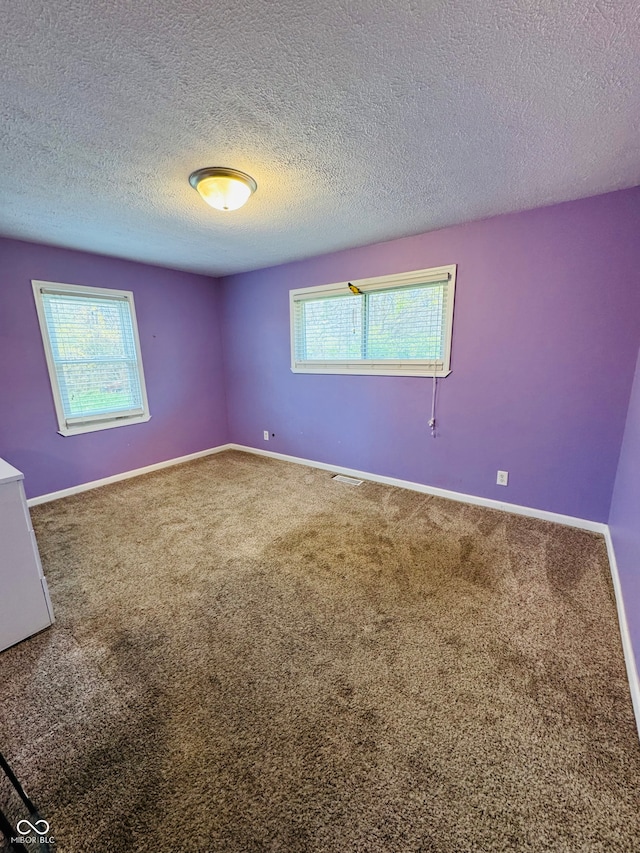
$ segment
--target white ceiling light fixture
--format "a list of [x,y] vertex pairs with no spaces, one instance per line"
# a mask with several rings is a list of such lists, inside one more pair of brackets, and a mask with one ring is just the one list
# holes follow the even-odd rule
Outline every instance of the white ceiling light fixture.
[[190,175],[189,182],[194,189],[196,189],[205,202],[214,208],[223,211],[235,210],[243,206],[257,188],[257,183],[251,176],[238,170],[222,167],[208,167],[197,170]]

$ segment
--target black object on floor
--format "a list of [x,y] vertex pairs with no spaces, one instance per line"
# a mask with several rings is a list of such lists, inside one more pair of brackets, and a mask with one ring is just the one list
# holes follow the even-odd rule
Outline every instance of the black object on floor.
[[[48,822],[42,818],[36,806],[28,796],[12,769],[0,751],[0,769],[17,795],[24,809],[14,826],[8,816],[0,808],[0,848],[9,851],[25,850],[24,844],[28,842],[28,849],[37,853],[50,853],[51,849]],[[23,843],[13,843],[12,839],[25,839]],[[1,842],[4,835],[4,844]]]

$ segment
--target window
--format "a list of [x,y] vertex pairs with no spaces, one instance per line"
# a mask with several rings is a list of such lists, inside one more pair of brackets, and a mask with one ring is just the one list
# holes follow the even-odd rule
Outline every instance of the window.
[[133,297],[131,292],[38,281],[32,281],[60,433],[70,435],[147,421],[149,416]]
[[[450,372],[450,360],[456,265],[395,275],[294,290],[290,292],[292,371],[307,373],[342,373],[396,375],[445,376]],[[355,289],[355,293],[348,288],[350,283]]]

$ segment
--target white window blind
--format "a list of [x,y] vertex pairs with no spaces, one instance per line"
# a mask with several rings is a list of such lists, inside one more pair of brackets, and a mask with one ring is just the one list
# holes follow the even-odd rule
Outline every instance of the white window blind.
[[149,419],[133,298],[130,292],[33,281],[35,295],[60,429],[64,435],[138,422]]
[[449,373],[456,265],[352,282],[358,292],[354,294],[345,283],[291,291],[292,368],[293,372],[412,374],[416,375],[443,376]]

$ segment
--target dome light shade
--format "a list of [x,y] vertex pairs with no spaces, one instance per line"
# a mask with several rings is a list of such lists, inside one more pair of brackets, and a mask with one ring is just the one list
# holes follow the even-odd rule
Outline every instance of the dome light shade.
[[257,183],[252,177],[240,171],[231,168],[207,167],[193,172],[189,178],[189,182],[193,188],[197,190],[204,201],[212,207],[222,211],[235,210],[244,205],[251,195],[257,188]]

